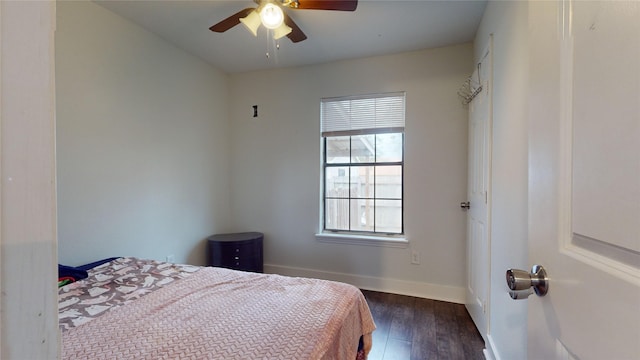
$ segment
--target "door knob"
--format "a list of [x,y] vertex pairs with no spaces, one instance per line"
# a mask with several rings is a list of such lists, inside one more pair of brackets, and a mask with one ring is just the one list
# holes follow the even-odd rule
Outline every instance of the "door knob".
[[460,205],[461,209],[466,211],[470,209],[470,202],[468,201],[466,202],[461,202]]
[[525,290],[515,291],[510,291],[509,293],[510,297],[514,300],[520,300],[527,299],[530,295],[534,293],[534,291],[530,288],[529,288]]
[[514,300],[525,299],[531,294],[535,292],[539,296],[545,296],[549,288],[549,281],[545,269],[539,265],[533,265],[531,272],[518,269],[508,269],[506,272],[506,281],[509,288],[511,290],[510,295]]

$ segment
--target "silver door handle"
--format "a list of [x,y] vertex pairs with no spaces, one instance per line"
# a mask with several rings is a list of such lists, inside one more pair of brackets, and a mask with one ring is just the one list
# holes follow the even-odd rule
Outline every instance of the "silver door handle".
[[468,201],[466,202],[461,202],[460,205],[461,209],[466,211],[470,209],[470,202]]
[[510,290],[510,295],[514,300],[525,299],[534,292],[539,296],[544,296],[547,294],[549,287],[549,281],[545,269],[540,265],[533,265],[531,272],[518,269],[508,269],[506,272],[506,282]]

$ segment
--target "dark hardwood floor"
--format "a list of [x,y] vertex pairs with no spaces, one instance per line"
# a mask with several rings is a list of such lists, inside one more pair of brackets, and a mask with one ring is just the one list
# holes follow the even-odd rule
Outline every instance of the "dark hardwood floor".
[[368,358],[370,360],[415,360],[438,359],[445,360],[472,359],[484,359],[483,353],[484,343],[464,305],[414,297],[363,290],[377,327],[373,334],[373,346]]

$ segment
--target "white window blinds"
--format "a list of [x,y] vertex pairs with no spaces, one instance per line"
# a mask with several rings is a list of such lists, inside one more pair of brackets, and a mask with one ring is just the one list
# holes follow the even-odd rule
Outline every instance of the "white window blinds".
[[405,92],[391,93],[331,98],[325,98],[321,100],[321,131],[323,137],[332,136],[353,135],[377,133],[403,132],[405,124]]

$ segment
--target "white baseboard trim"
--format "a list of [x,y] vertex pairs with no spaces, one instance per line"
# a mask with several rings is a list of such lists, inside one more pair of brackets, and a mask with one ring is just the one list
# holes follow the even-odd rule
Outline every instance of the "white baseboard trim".
[[264,272],[289,276],[315,278],[347,283],[362,289],[376,291],[419,297],[461,304],[465,304],[465,289],[461,287],[448,286],[418,282],[376,277],[365,276],[294,267],[283,266],[268,264],[264,264]]
[[487,337],[488,344],[484,345],[486,346],[483,352],[486,360],[500,360],[500,356],[499,356],[493,340],[490,334]]

